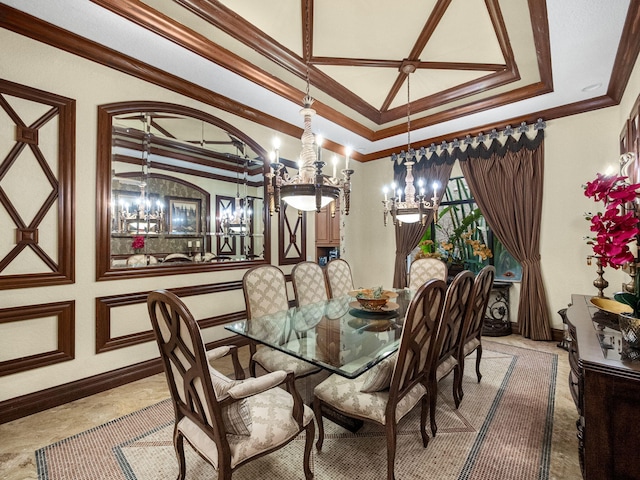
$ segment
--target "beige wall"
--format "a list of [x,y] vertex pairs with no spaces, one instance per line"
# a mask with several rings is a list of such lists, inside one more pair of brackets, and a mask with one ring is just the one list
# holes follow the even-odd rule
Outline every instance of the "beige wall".
[[[246,131],[266,149],[270,149],[273,131],[203,104],[4,30],[0,30],[0,44],[2,48],[2,78],[76,100],[76,283],[71,285],[0,291],[0,308],[14,307],[75,299],[75,360],[11,375],[0,377],[0,401],[105,372],[156,357],[156,346],[152,342],[95,355],[95,298],[99,296],[238,280],[242,278],[243,270],[103,282],[95,282],[95,259],[96,107],[101,104],[127,100],[155,100],[182,104],[208,112]],[[561,328],[560,319],[554,312],[566,305],[572,292],[594,293],[595,267],[587,267],[585,259],[590,250],[582,241],[588,229],[582,214],[590,208],[589,200],[583,196],[581,186],[609,163],[616,161],[618,134],[632,104],[640,90],[640,68],[637,64],[622,106],[548,122],[545,144],[545,185],[542,230],[542,267],[551,309],[554,328]],[[381,187],[392,180],[392,168],[389,158],[354,166],[352,213],[342,219],[343,255],[352,265],[356,286],[391,285],[395,248],[393,226],[383,227]],[[244,308],[241,291],[190,299],[188,303],[198,318]],[[147,329],[149,324],[143,305],[130,309],[114,321],[121,331]],[[299,139],[281,136],[283,155],[293,159],[299,151]],[[43,335],[42,326],[27,326],[15,338]],[[274,216],[272,231],[272,261],[277,264],[277,225]],[[205,331],[206,342],[224,337],[225,332],[219,327]],[[625,276],[606,272],[613,292]],[[0,351],[12,342],[12,336],[0,335]],[[314,243],[312,234],[308,242],[308,258],[314,258]],[[309,216],[310,234],[314,231],[313,218]]]
[[[75,359],[45,367],[0,377],[0,401],[48,388],[157,357],[157,346],[151,342],[99,354],[95,354],[95,297],[127,293],[240,280],[245,270],[170,276],[144,279],[119,280],[96,282],[95,261],[96,163],[97,105],[128,100],[154,100],[186,105],[212,114],[247,132],[265,149],[270,150],[275,132],[201,103],[2,29],[0,29],[2,52],[0,78],[76,100],[76,283],[71,285],[0,291],[0,308],[17,307],[75,299]],[[17,349],[9,347],[14,339],[32,339],[35,348],[56,348],[53,340],[37,340],[56,331],[50,319],[33,322],[14,322],[0,327],[0,361],[15,358],[12,354]],[[185,299],[197,319],[244,309],[242,291],[229,292]],[[145,305],[135,305],[114,311],[113,326],[116,335],[148,330],[150,326]],[[280,135],[282,156],[293,159],[299,154],[300,140]],[[277,263],[277,215],[272,220],[271,260]],[[205,342],[228,336],[221,326],[204,331]],[[12,234],[0,236],[0,251],[8,251],[8,242],[14,242]],[[314,256],[313,236],[309,242],[309,255]],[[288,274],[292,268],[286,265],[283,269]]]
[[[547,122],[544,145],[545,163],[545,179],[541,233],[541,248],[542,268],[553,328],[562,329],[562,322],[556,312],[568,305],[572,293],[597,294],[592,282],[596,279],[595,265],[587,266],[586,258],[592,251],[583,238],[589,234],[589,225],[582,214],[594,209],[595,204],[583,195],[582,185],[594,178],[597,172],[604,172],[609,165],[617,165],[619,134],[640,91],[640,61],[638,61],[620,106],[616,106]],[[362,177],[366,179],[366,189],[355,189],[354,210],[359,212],[358,217],[349,220],[347,240],[348,259],[352,262],[356,285],[367,286],[380,285],[391,286],[395,247],[395,239],[392,226],[383,227],[382,218],[382,185],[390,183],[393,173],[389,157],[361,165]],[[604,276],[611,284],[605,293],[610,296],[620,289],[622,282],[629,282],[629,277],[620,271],[607,270]],[[519,292],[519,283],[511,289],[511,320],[515,322]]]

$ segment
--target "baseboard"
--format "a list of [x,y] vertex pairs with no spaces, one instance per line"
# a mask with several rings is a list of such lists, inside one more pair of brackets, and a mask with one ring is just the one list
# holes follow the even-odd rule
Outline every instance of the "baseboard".
[[[163,372],[163,368],[160,357],[118,369],[28,394],[0,402],[0,424],[2,424],[89,396]],[[208,350],[219,346],[233,344],[239,346],[247,344],[247,340],[238,336],[212,342],[205,345]]]

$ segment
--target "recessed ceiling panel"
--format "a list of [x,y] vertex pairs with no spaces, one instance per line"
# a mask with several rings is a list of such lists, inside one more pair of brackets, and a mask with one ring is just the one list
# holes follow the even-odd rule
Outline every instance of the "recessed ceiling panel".
[[300,56],[302,55],[302,43],[301,4],[300,0],[245,0],[241,1],[235,0],[221,0],[220,2],[250,23],[285,47]]
[[371,67],[350,67],[328,66],[319,66],[318,68],[328,75],[353,92],[359,97],[377,109],[380,108],[399,73],[397,68]]
[[436,1],[432,0],[406,0],[394,2],[392,9],[389,1],[346,0],[322,0],[314,2],[314,42],[313,47],[315,56],[360,59],[375,59],[400,60],[408,56],[427,20]]
[[452,1],[422,53],[420,59],[424,61],[483,63],[496,63],[501,64],[505,62],[485,2],[481,0],[452,0]]

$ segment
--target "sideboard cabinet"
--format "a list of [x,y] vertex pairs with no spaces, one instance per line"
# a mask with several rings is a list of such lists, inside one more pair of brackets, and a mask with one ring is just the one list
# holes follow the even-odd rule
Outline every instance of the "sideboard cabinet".
[[631,360],[637,353],[623,343],[618,329],[616,316],[599,310],[590,303],[591,296],[572,295],[572,303],[567,312],[567,324],[570,338],[569,349],[569,361],[570,365],[569,384],[579,415],[576,425],[578,434],[580,461],[584,480],[603,480],[640,479],[640,457],[637,452],[640,445],[640,360]]

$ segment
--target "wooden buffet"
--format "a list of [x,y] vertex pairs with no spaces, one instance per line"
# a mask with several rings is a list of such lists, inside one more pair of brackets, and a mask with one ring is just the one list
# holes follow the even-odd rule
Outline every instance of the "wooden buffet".
[[629,358],[639,356],[640,352],[630,349],[623,343],[617,327],[617,316],[599,310],[590,303],[592,296],[572,295],[572,303],[566,312],[569,335],[569,361],[571,369],[569,384],[579,415],[577,422],[580,460],[583,476],[586,480],[616,479],[640,479],[640,457],[637,452],[640,445],[640,360]]

